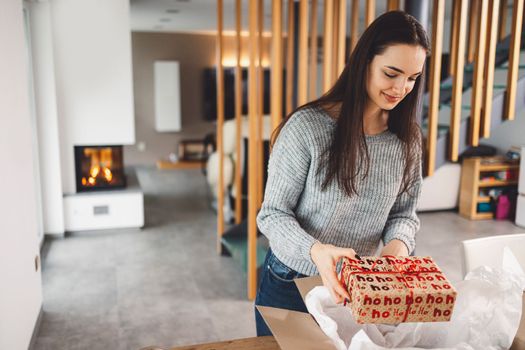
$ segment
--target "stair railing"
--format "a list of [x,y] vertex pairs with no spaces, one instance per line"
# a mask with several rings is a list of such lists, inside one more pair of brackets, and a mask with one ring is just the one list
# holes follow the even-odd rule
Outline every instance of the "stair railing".
[[433,7],[432,32],[432,58],[430,67],[429,88],[430,92],[429,97],[428,126],[427,143],[427,152],[426,173],[429,177],[433,174],[435,167],[435,159],[437,143],[438,120],[440,96],[440,83],[442,60],[442,50],[445,7],[445,0],[434,0]]

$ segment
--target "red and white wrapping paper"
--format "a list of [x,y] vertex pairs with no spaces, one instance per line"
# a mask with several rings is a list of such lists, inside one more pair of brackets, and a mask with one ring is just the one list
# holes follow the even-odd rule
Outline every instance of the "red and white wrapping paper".
[[402,257],[387,256],[383,257],[362,257],[361,260],[344,258],[339,276],[340,280],[349,292],[351,299],[348,304],[357,322],[362,324],[367,323],[396,324],[406,322],[432,322],[449,321],[452,314],[457,293],[454,288],[434,262],[431,257]]

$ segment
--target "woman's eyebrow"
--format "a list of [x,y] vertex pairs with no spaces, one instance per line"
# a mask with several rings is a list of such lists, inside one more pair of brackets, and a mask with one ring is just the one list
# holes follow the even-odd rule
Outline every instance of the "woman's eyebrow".
[[[391,69],[400,73],[404,74],[406,73],[402,70],[396,67],[392,66],[384,66],[387,68]],[[414,74],[411,76],[419,75],[423,72],[419,72]]]

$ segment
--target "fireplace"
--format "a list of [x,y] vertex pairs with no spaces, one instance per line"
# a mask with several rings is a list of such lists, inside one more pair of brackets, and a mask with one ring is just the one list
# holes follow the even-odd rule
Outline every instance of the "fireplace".
[[77,192],[85,192],[116,189],[120,189],[126,187],[126,179],[124,174],[123,157],[123,146],[74,146],[75,160],[75,166],[76,186]]

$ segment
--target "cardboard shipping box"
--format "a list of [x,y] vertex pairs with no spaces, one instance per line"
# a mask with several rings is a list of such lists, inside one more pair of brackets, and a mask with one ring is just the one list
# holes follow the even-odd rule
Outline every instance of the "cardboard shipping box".
[[[273,334],[279,346],[283,350],[334,350],[336,349],[332,342],[323,332],[310,314],[277,308],[258,306],[257,307]],[[304,300],[309,291],[317,286],[321,286],[322,282],[320,276],[314,276],[294,280],[297,286],[303,299]],[[510,350],[525,350],[525,293],[522,306],[523,310],[520,326],[513,345]]]
[[[256,306],[272,332],[278,344],[282,350],[335,350],[336,348],[328,337],[324,333],[310,314],[283,309],[261,306]],[[303,299],[304,300],[309,291],[315,287],[323,285],[320,276],[313,276],[304,278],[296,279],[295,282]]]

